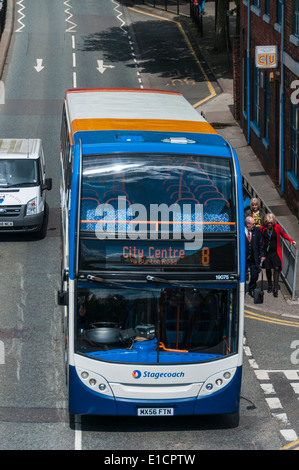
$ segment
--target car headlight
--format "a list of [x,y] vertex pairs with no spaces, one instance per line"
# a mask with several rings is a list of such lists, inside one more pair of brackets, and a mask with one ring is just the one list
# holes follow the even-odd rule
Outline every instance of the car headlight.
[[37,198],[35,197],[27,203],[26,215],[32,215],[37,214]]

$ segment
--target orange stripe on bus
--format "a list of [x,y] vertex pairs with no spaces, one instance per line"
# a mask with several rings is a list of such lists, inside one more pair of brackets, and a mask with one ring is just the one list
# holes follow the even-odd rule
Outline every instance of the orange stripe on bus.
[[101,131],[110,130],[119,131],[123,130],[132,131],[150,131],[161,132],[165,131],[176,132],[202,133],[209,134],[218,134],[209,123],[205,122],[173,120],[161,120],[155,119],[151,120],[143,119],[145,120],[135,119],[105,119],[96,118],[92,119],[75,119],[72,123],[72,130],[73,134],[82,131]]

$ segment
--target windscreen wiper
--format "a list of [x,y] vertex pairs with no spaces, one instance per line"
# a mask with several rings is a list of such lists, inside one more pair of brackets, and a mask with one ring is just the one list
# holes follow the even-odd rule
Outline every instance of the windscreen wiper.
[[173,281],[148,275],[146,277],[146,281],[160,284],[158,283],[167,284],[178,287],[194,289],[196,292],[197,288],[192,284],[186,284],[182,283],[179,281]]
[[146,291],[155,292],[161,292],[161,289],[149,289],[145,287],[146,288],[139,288],[137,287],[124,285],[123,283],[117,281],[109,280],[105,279],[101,277],[88,274],[86,278],[87,278],[88,281],[92,281],[105,284],[111,286],[116,287],[121,289],[130,290]]

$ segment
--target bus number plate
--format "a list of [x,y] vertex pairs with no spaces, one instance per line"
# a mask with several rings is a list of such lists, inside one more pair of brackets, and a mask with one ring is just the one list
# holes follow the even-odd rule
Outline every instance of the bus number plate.
[[0,227],[4,227],[13,226],[13,222],[8,222],[8,221],[6,222],[0,222]]
[[138,408],[138,416],[173,416],[174,414],[174,409],[172,408]]

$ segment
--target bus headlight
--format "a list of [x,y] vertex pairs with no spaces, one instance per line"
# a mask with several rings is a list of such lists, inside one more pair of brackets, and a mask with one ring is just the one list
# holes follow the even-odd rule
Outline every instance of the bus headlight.
[[27,202],[26,215],[33,215],[37,214],[37,199],[36,197]]
[[211,394],[220,390],[230,383],[229,382],[232,380],[236,371],[236,367],[231,369],[220,372],[217,373],[207,378],[202,387],[198,395],[199,397]]
[[91,371],[84,368],[76,368],[77,373],[80,380],[82,384],[96,392],[100,395],[101,394],[112,397],[113,395],[112,390],[109,384],[105,378],[101,375],[95,372],[91,372]]

